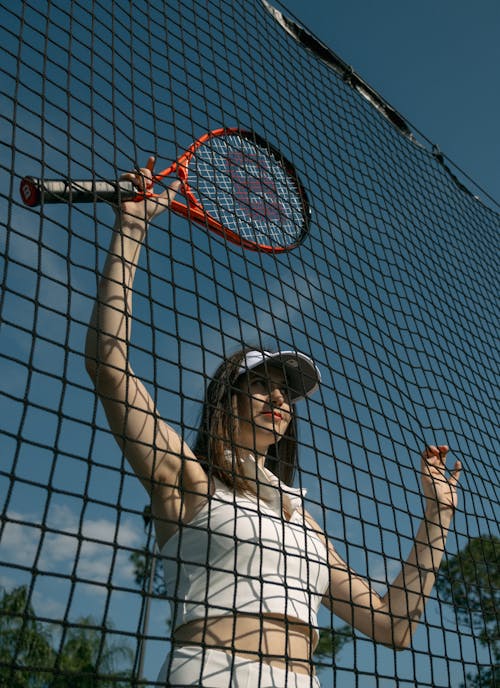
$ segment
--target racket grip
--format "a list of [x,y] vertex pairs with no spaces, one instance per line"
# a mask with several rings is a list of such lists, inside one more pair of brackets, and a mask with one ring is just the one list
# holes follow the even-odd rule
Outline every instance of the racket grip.
[[32,207],[38,206],[42,203],[82,203],[106,201],[121,201],[136,197],[138,192],[132,181],[118,181],[114,182],[94,180],[84,180],[76,181],[64,179],[54,180],[40,179],[28,176],[22,179],[20,185],[20,195],[25,205]]

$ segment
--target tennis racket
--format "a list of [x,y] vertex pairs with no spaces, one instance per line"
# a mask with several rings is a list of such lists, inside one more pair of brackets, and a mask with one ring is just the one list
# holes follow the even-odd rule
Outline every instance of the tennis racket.
[[[184,195],[185,203],[173,199],[170,206],[173,212],[248,249],[277,253],[295,248],[304,240],[309,228],[310,210],[306,194],[292,164],[260,136],[253,132],[234,128],[221,128],[201,136],[169,167],[154,176],[153,182],[158,183],[175,173],[181,182],[180,193]],[[43,203],[82,202],[136,200],[160,195],[149,191],[140,194],[132,182],[49,180],[26,177],[21,181],[20,192],[25,204],[33,207]]]

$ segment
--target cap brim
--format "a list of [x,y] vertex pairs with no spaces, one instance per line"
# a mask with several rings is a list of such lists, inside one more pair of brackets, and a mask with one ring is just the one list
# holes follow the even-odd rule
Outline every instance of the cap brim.
[[261,366],[265,367],[271,365],[283,371],[292,403],[297,401],[313,394],[318,388],[321,381],[320,371],[311,358],[299,352],[293,351],[282,351],[273,353],[266,351],[256,351],[248,351],[240,368],[241,375]]
[[315,393],[319,387],[320,379],[320,373],[313,361],[304,355],[297,352],[279,352],[266,359],[269,364],[278,366],[283,369],[290,395],[292,401],[297,401]]

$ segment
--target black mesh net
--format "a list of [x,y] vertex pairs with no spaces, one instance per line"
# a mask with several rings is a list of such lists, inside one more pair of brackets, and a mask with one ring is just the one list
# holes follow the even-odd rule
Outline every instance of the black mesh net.
[[[85,367],[85,337],[115,219],[111,206],[98,200],[24,207],[18,191],[21,177],[112,180],[156,154],[158,169],[168,166],[204,133],[225,126],[254,131],[295,166],[312,210],[308,237],[296,249],[277,255],[243,248],[188,219],[166,212],[153,220],[136,274],[130,360],[164,420],[193,447],[206,386],[220,362],[245,345],[268,350],[297,350],[313,358],[323,374],[319,393],[297,403],[299,461],[294,486],[307,489],[305,506],[343,560],[383,599],[411,550],[423,510],[419,455],[426,445],[447,445],[464,466],[457,507],[436,584],[410,646],[401,653],[374,640],[376,614],[367,632],[352,631],[345,611],[338,617],[323,605],[318,616],[320,644],[308,661],[324,686],[493,686],[500,649],[498,631],[498,357],[498,205],[469,191],[469,184],[375,92],[280,7],[256,0],[238,3],[227,0],[150,0],[146,3],[54,1],[2,3],[1,118],[1,377],[0,686],[107,686],[154,685],[171,645],[170,602],[178,602],[183,568],[174,586],[165,587],[146,494],[114,439]],[[276,621],[286,636],[297,620],[293,614]],[[287,648],[274,664],[290,668]],[[210,543],[211,533],[201,529],[195,542]],[[227,617],[244,601],[236,597]],[[265,608],[252,621],[263,622]]]

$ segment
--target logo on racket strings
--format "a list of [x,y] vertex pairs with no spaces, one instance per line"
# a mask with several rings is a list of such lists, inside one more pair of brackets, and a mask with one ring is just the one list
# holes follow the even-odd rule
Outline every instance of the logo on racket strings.
[[257,154],[240,151],[230,151],[226,158],[227,171],[233,183],[233,190],[235,201],[247,216],[249,215],[252,220],[260,222],[264,221],[279,222],[282,214],[279,207],[279,197],[275,182],[270,172],[266,158]]

